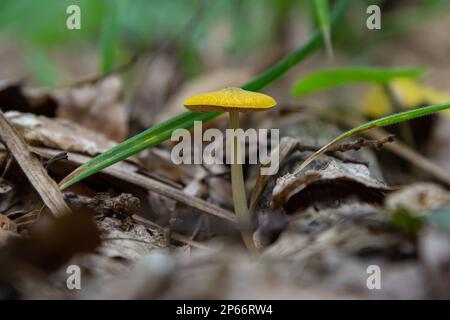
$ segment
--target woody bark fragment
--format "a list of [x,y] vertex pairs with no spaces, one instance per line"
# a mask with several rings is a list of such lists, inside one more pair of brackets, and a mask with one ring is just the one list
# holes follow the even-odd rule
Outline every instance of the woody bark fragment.
[[24,141],[6,119],[2,111],[0,109],[0,140],[5,144],[20,166],[30,182],[39,194],[45,204],[55,217],[70,213],[70,209],[64,201],[63,196],[56,183],[50,178],[40,162],[29,150],[27,145]]

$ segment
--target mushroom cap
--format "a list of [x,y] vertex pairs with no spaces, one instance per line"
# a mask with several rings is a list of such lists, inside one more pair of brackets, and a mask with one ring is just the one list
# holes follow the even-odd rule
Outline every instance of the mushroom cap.
[[192,111],[199,112],[207,112],[222,111],[227,112],[234,111],[245,112],[262,111],[270,109],[276,105],[276,101],[270,96],[260,93],[245,90],[240,88],[231,87],[220,90],[196,95],[192,96],[184,101],[185,107]]

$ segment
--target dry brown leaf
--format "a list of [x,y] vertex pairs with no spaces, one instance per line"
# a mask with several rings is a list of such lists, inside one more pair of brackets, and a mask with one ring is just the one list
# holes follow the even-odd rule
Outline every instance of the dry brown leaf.
[[[125,166],[119,164],[106,168],[103,173],[140,187],[152,192],[154,192],[184,204],[189,207],[193,208],[205,213],[222,218],[230,222],[235,223],[237,222],[235,215],[229,211],[201,199],[191,197],[183,193],[183,191],[172,187],[149,177],[130,171],[130,167],[133,168],[132,164]],[[88,157],[73,153],[69,153],[69,162],[73,162],[77,166],[91,159]],[[54,150],[35,147],[31,149],[38,154],[46,158],[50,158],[59,152]]]
[[[147,248],[152,245],[158,247],[166,247],[169,243],[166,238],[169,236],[164,228],[138,215],[139,199],[129,194],[122,193],[119,196],[113,197],[105,193],[99,193],[92,198],[69,192],[65,194],[67,202],[76,210],[81,211],[85,210],[92,211],[98,216],[98,220],[97,225],[104,231],[105,237],[105,241],[111,241],[116,244],[111,245],[117,249],[116,245],[122,242],[136,242],[137,247],[143,247]],[[200,249],[208,249],[208,247],[174,232],[170,232],[170,236],[173,240],[181,242]],[[145,226],[146,232],[141,228]],[[119,236],[113,233],[121,233]],[[126,250],[130,249],[127,245]]]
[[93,156],[103,152],[116,145],[103,135],[82,127],[67,120],[53,119],[28,113],[23,113],[13,111],[5,113],[5,116],[8,120],[30,145],[45,146],[50,148],[59,149],[87,154]]
[[70,209],[66,204],[57,184],[50,178],[40,162],[29,150],[27,145],[10,124],[1,111],[0,112],[0,138],[6,145],[33,186],[39,194],[46,205],[55,216],[59,216],[70,213]]
[[174,54],[166,51],[163,51],[156,54],[151,55],[144,61],[138,65],[139,74],[134,82],[135,91],[129,105],[129,119],[132,133],[137,133],[157,123],[155,119],[158,113],[160,113],[172,91],[180,79],[180,75],[178,63]]
[[58,101],[53,97],[46,93],[42,93],[28,89],[24,89],[22,85],[19,81],[14,81],[0,80],[0,105],[4,111],[14,110],[22,112],[29,112],[40,115],[44,115],[48,117],[55,117],[58,105]]
[[424,210],[431,210],[450,205],[450,193],[438,185],[431,183],[415,183],[403,187],[387,196],[385,200],[385,207],[391,211],[401,210],[402,209],[411,212],[420,212]]
[[178,165],[175,164],[171,161],[170,152],[164,149],[155,148],[151,148],[139,153],[138,157],[143,166],[148,172],[152,172],[156,176],[157,174],[159,178],[167,180],[166,182],[173,185],[181,188],[182,187],[181,183],[185,184],[191,182],[193,175],[192,171],[192,166]]
[[17,226],[15,222],[8,218],[7,216],[0,214],[0,232],[5,231],[15,231],[17,230]]
[[98,250],[107,257],[119,258],[133,260],[140,258],[151,250],[159,248],[165,248],[169,246],[169,242],[164,233],[154,228],[150,228],[139,223],[131,218],[119,219],[112,217],[100,217],[97,220],[97,225],[102,232],[103,244]]
[[275,207],[281,206],[286,204],[292,196],[298,193],[314,183],[321,181],[340,181],[344,183],[350,183],[358,185],[369,190],[378,190],[380,193],[392,190],[382,182],[372,177],[369,169],[364,165],[359,164],[345,163],[332,159],[325,160],[323,158],[318,160],[307,170],[298,174],[286,174],[278,178],[275,186],[273,190],[273,202]]
[[122,141],[127,137],[128,129],[126,108],[121,101],[122,95],[122,83],[119,77],[115,76],[110,76],[93,85],[87,85],[80,87],[70,88],[60,92],[55,93],[58,98],[60,106],[58,109],[58,117],[70,120],[85,127],[104,134],[109,138],[116,141]]

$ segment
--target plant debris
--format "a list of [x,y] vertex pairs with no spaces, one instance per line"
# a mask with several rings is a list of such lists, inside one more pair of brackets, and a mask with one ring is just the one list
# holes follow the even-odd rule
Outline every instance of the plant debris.
[[[142,1],[120,8],[83,1],[82,32],[68,32],[60,23],[67,11],[29,0],[18,8],[15,0],[2,0],[2,27],[0,49],[0,299],[432,299],[450,299],[450,76],[448,29],[450,20],[448,3],[409,1],[380,4],[383,25],[374,32],[368,29],[366,3],[353,1],[224,1],[215,9],[203,0],[194,3]],[[229,131],[223,108],[272,108],[263,113],[232,114],[231,126],[243,131],[242,144],[230,144],[242,131]],[[324,34],[328,54],[333,48],[333,57],[321,54]],[[276,162],[278,171],[264,175]],[[312,23],[311,11],[318,15],[317,23]],[[241,153],[242,163],[230,162]]]

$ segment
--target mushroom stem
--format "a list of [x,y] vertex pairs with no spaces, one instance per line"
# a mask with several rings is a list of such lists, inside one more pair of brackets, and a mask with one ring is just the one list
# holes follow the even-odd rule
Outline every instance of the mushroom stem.
[[242,164],[240,163],[241,155],[241,145],[236,130],[240,128],[239,119],[239,111],[231,111],[229,113],[230,125],[233,130],[233,138],[232,143],[233,153],[233,157],[231,165],[231,174],[232,192],[234,205],[234,209],[241,227],[241,234],[247,248],[251,253],[255,253],[256,249],[254,244],[251,230],[249,230],[250,222],[250,217],[247,202],[245,186],[244,181]]

